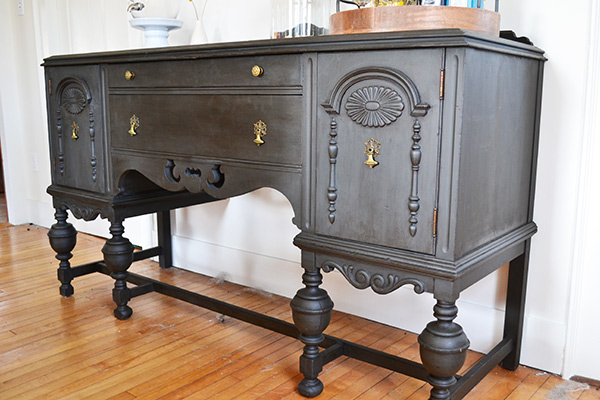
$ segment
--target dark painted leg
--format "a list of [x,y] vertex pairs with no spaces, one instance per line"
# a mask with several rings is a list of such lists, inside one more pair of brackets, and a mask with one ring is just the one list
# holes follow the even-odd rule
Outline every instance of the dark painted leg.
[[74,289],[71,282],[74,277],[71,269],[69,260],[73,257],[71,253],[76,244],[76,240],[77,232],[73,225],[67,222],[68,215],[65,209],[57,208],[55,214],[55,218],[57,223],[52,226],[48,233],[50,244],[53,250],[57,253],[56,257],[59,261],[58,278],[61,283],[59,291],[62,296],[67,297],[73,295]]
[[159,264],[160,268],[168,268],[172,267],[172,244],[171,225],[170,210],[162,211],[157,213],[158,244],[161,249],[161,253],[159,257]]
[[300,339],[305,345],[300,360],[300,372],[304,375],[304,379],[298,384],[299,393],[307,397],[315,397],[323,391],[323,384],[317,377],[322,370],[323,364],[322,358],[319,353],[319,345],[324,339],[323,332],[329,324],[333,307],[333,303],[326,291],[318,287],[322,282],[322,276],[318,268],[306,269],[303,275],[303,283],[306,287],[298,291],[291,303],[292,312],[295,325],[301,334]]
[[525,245],[525,253],[510,262],[506,304],[504,332],[504,338],[509,337],[513,338],[513,351],[502,361],[501,366],[506,369],[515,370],[519,367],[524,316],[525,300],[529,259],[530,245],[529,239]]
[[457,315],[458,309],[454,302],[438,301],[434,309],[434,315],[437,320],[429,323],[423,332],[419,335],[420,353],[422,362],[429,373],[428,382],[433,386],[430,396],[430,400],[445,400],[450,398],[450,388],[457,382],[455,375],[464,364],[467,350],[470,344],[461,326],[453,322]]
[[131,291],[126,284],[126,279],[128,275],[127,270],[133,262],[133,254],[134,248],[128,239],[123,237],[124,229],[122,221],[111,223],[110,232],[112,237],[107,240],[102,250],[107,267],[111,270],[111,276],[115,281],[113,292],[113,300],[117,306],[114,312],[115,317],[121,320],[129,318],[132,314],[132,310],[127,304],[131,297]]

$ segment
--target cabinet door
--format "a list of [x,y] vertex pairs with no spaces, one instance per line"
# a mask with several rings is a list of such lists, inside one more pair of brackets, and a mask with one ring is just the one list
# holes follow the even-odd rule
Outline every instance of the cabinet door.
[[442,64],[442,50],[403,50],[320,55],[318,63],[318,100],[322,103],[318,110],[317,147],[317,186],[316,231],[321,234],[429,254],[434,253],[434,214],[437,198],[440,100],[440,72]]
[[75,68],[48,68],[47,73],[49,91],[48,96],[49,128],[52,168],[52,184],[101,193],[105,193],[105,140],[101,93],[101,78],[99,66],[79,66]]

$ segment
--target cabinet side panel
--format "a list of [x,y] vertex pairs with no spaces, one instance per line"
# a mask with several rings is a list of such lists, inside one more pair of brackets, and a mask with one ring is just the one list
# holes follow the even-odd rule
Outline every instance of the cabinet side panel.
[[533,149],[536,124],[536,107],[539,61],[520,57],[470,49],[465,53],[464,66],[464,89],[462,126],[460,134],[460,162],[455,245],[454,252],[455,259],[527,223],[531,182]]

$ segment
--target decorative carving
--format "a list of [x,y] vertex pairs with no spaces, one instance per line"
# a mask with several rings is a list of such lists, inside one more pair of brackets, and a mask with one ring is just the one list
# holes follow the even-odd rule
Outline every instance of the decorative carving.
[[174,172],[175,164],[173,160],[168,160],[166,165],[165,168],[165,175],[168,181],[172,183],[179,183],[181,178],[179,176],[177,177],[174,176]]
[[345,108],[348,114],[353,121],[364,126],[371,127],[382,127],[390,124],[394,122],[401,116],[405,106],[399,94],[394,90],[386,87],[376,86],[369,86],[354,91],[348,98]]
[[83,207],[69,206],[69,210],[70,209],[74,217],[78,219],[82,219],[86,221],[91,221],[97,218],[102,212],[100,209],[89,208]]
[[224,175],[221,170],[221,166],[219,165],[214,165],[212,169],[211,170],[211,174],[212,176],[207,179],[208,184],[212,187],[217,189],[222,187],[224,183]]
[[89,131],[91,142],[91,158],[90,162],[92,169],[92,178],[93,182],[97,182],[97,161],[95,141],[95,121],[94,114],[93,110],[90,110],[89,115]]
[[412,166],[412,175],[411,194],[409,198],[408,207],[410,212],[410,216],[409,220],[410,224],[409,231],[414,238],[417,232],[417,226],[418,222],[417,215],[420,208],[420,199],[418,195],[418,180],[422,153],[420,144],[421,138],[420,132],[421,126],[418,120],[416,120],[413,126],[413,134],[412,138],[413,142],[411,149],[410,157]]
[[[376,80],[388,82],[395,86],[400,88],[406,93],[410,111],[410,115],[414,117],[421,117],[425,116],[431,107],[429,104],[422,102],[419,92],[415,84],[407,75],[400,71],[394,69],[383,67],[368,67],[353,71],[344,76],[335,86],[332,91],[329,99],[322,105],[326,112],[330,114],[340,114],[343,99],[345,95],[353,86],[365,81]],[[376,105],[371,103],[370,107]]]
[[64,163],[65,161],[63,145],[63,135],[62,118],[62,114],[59,109],[57,112],[57,123],[58,145],[58,155],[59,171],[61,175],[64,175]]
[[196,168],[186,168],[185,173],[186,176],[188,177],[200,179],[202,175],[201,170]]
[[359,289],[364,289],[371,287],[373,291],[379,294],[388,294],[407,284],[413,284],[415,293],[420,294],[424,293],[425,287],[423,282],[414,278],[404,278],[390,273],[386,276],[378,273],[372,273],[363,269],[359,269],[349,265],[345,265],[341,266],[333,261],[324,261],[321,267],[325,272],[330,272],[336,269],[341,272],[348,281],[355,287]]
[[338,150],[337,139],[337,121],[333,116],[330,125],[330,139],[328,148],[330,168],[330,173],[328,191],[327,195],[329,203],[328,211],[329,213],[328,217],[331,224],[335,223],[335,217],[337,196],[336,177],[336,167]]
[[74,86],[69,86],[64,90],[62,94],[61,103],[65,110],[69,113],[75,115],[81,113],[84,109],[88,103],[88,99],[85,93],[81,88]]
[[103,208],[98,208],[82,206],[63,200],[61,200],[61,206],[65,208],[70,210],[73,216],[78,219],[82,219],[86,221],[91,221],[95,219],[99,216],[105,217]]
[[[218,189],[223,186],[225,179],[224,175],[219,164],[214,164],[208,172],[205,168],[188,167],[183,170],[183,175],[175,171],[176,167],[179,169],[173,160],[167,160],[167,163],[164,169],[167,180],[172,183],[192,191],[198,191],[198,183],[205,191],[207,188]],[[204,179],[201,177],[207,177]]]

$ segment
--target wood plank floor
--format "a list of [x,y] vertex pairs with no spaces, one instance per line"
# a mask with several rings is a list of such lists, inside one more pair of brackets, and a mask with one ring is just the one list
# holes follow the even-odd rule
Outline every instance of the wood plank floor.
[[[111,313],[114,307],[111,297],[112,279],[99,273],[75,279],[75,295],[69,298],[60,298],[56,276],[57,263],[47,241],[47,230],[32,225],[15,227],[4,225],[0,230],[0,399],[185,399],[302,399],[295,389],[301,378],[298,372],[298,358],[302,349],[299,341],[229,318],[224,319],[212,312],[154,293],[133,299],[130,304],[135,311],[128,321],[117,321]],[[428,399],[429,386],[420,381],[351,359],[340,358],[327,366],[321,376],[326,389],[317,399]],[[496,367],[465,399],[537,399],[600,399],[599,390],[525,367],[511,372]],[[155,262],[145,261],[134,265],[132,271],[290,321],[289,300],[177,269],[160,270]],[[416,335],[335,311],[327,333],[408,358],[419,359]],[[98,260],[103,240],[80,234],[72,265]],[[480,354],[469,352],[466,364],[471,365],[479,359]]]

